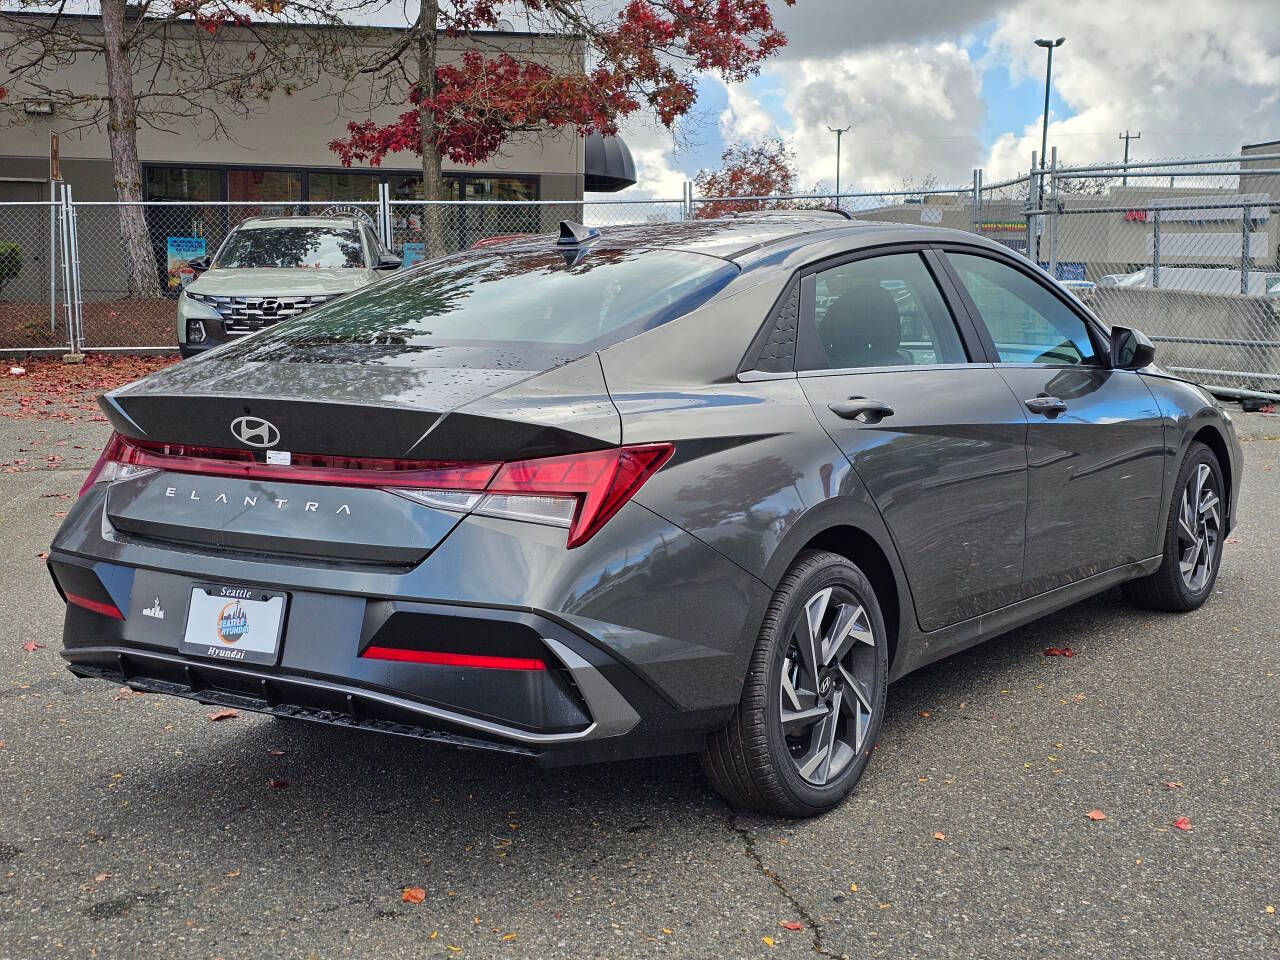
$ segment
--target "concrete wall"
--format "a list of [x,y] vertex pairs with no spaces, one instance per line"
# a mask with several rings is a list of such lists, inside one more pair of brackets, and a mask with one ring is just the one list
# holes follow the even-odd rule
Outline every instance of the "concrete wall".
[[[161,130],[142,124],[138,133],[139,156],[144,163],[187,164],[229,164],[342,169],[337,157],[328,147],[329,141],[345,134],[348,121],[392,122],[406,109],[403,100],[388,100],[386,93],[369,83],[348,89],[340,101],[336,97],[338,85],[332,78],[323,77],[290,95],[279,91],[245,117],[220,107],[234,140],[219,136],[207,120],[196,125],[181,118],[164,119]],[[6,101],[17,109],[0,114],[0,177],[48,179],[49,131],[60,132],[64,177],[75,184],[78,200],[113,200],[108,143],[103,122],[77,129],[77,118],[63,111],[48,117],[22,114],[20,103],[40,95],[17,84],[12,88]],[[444,170],[542,176],[542,197],[548,199],[581,199],[583,186],[583,144],[573,130],[516,136],[496,155],[477,167],[464,167],[445,159]],[[482,34],[477,39],[440,37],[440,63],[452,63],[478,44],[536,62],[582,62],[582,44],[569,38],[513,34]],[[105,69],[100,59],[82,54],[51,77],[53,85],[76,91],[105,93]],[[412,172],[419,167],[415,156],[403,153],[386,158],[383,169]],[[220,35],[233,56],[237,48],[250,49],[238,28],[226,27]],[[373,30],[367,33],[369,49],[387,46],[399,31]],[[137,77],[135,89],[154,93],[165,90],[163,79],[153,86],[150,74]],[[94,19],[85,19],[80,29],[96,34]]]

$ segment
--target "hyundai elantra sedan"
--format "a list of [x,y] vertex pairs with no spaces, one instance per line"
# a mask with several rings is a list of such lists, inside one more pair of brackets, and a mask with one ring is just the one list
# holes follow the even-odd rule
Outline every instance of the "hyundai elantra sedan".
[[523,238],[439,259],[115,391],[101,401],[115,431],[51,547],[49,569],[67,605],[62,653],[74,674],[240,709],[529,756],[546,765],[695,752],[711,784],[734,804],[794,816],[815,815],[841,801],[862,774],[881,730],[890,682],[921,666],[1118,584],[1138,603],[1164,612],[1196,609],[1212,591],[1240,492],[1241,452],[1229,417],[1205,391],[1154,366],[1152,344],[1137,331],[1105,325],[1031,262],[983,238],[938,228],[857,222],[818,212],[591,231],[565,222],[560,236]]

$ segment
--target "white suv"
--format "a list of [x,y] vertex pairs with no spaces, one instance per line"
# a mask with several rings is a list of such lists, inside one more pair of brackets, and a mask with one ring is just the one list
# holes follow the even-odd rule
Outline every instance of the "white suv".
[[182,357],[187,357],[299,314],[313,306],[366,285],[401,267],[401,259],[385,249],[371,224],[361,215],[257,217],[240,222],[228,235],[213,258],[203,257],[189,262],[198,275],[179,295],[177,309],[177,337]]

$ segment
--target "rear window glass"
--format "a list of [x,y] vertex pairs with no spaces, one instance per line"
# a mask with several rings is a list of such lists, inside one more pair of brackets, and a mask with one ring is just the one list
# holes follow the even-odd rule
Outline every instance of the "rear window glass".
[[406,352],[454,347],[524,348],[547,349],[565,357],[578,356],[622,340],[687,313],[709,299],[738,273],[735,264],[702,254],[675,251],[593,248],[577,260],[552,247],[531,251],[478,250],[426,264],[396,278],[370,286],[282,324],[251,340],[253,359],[307,359],[308,349],[350,347],[351,359],[359,359],[360,347],[399,347]]
[[359,232],[353,229],[289,226],[237,229],[227,239],[224,246],[218,253],[214,266],[218,268],[240,269],[249,268],[357,268],[365,266]]

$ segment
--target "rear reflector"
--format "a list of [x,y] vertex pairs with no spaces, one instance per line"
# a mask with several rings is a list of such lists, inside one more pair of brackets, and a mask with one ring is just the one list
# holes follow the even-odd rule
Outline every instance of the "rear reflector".
[[572,548],[589,540],[670,458],[675,448],[669,443],[628,446],[507,463],[366,458],[290,453],[287,462],[261,462],[252,451],[128,439],[114,433],[81,489],[82,495],[97,482],[131,477],[150,470],[250,479],[272,479],[287,482],[382,488],[428,506],[460,513],[475,512],[490,516],[569,528],[567,547]]
[[546,665],[542,660],[527,658],[463,654],[446,652],[414,650],[379,646],[370,646],[360,655],[364,658],[425,664],[490,669],[536,671],[546,670]]
[[74,593],[66,592],[66,598],[68,602],[101,615],[114,619],[123,620],[123,613],[112,603],[96,601]]

